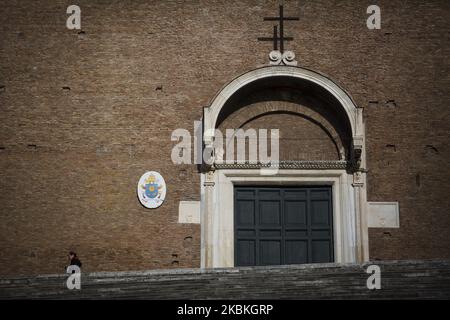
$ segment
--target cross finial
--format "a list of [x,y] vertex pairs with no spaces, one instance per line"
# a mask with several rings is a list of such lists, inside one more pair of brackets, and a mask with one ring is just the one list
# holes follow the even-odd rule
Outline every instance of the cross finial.
[[[280,64],[282,59],[284,60],[283,56],[285,55],[284,44],[285,41],[291,41],[294,39],[291,37],[284,37],[284,21],[298,21],[300,17],[285,17],[284,14],[283,5],[279,5],[279,17],[264,17],[264,21],[277,21],[279,26],[275,25],[273,31],[273,37],[261,37],[257,39],[260,41],[269,41],[273,42],[273,50],[271,53],[271,61],[273,55],[280,56]],[[289,59],[295,57],[292,52],[288,51],[285,53],[289,55]],[[279,29],[279,34],[277,33]]]
[[284,54],[284,41],[291,41],[294,39],[291,37],[285,37],[284,34],[284,21],[298,21],[300,17],[285,17],[284,14],[283,5],[279,5],[279,16],[277,17],[266,17],[265,16],[264,21],[278,21],[279,23],[279,35],[278,37],[277,26],[274,26],[274,34],[272,38],[268,38],[262,37],[263,38],[258,38],[259,41],[273,41],[274,43],[274,49],[272,50],[278,50],[277,44],[279,40],[280,48],[280,52]]

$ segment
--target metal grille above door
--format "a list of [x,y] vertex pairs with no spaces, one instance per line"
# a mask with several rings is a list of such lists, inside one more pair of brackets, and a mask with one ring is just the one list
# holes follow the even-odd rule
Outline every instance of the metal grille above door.
[[333,247],[332,194],[331,187],[317,187],[285,187],[281,188],[269,187],[235,187],[234,196],[235,254],[235,266],[272,265],[332,262],[334,260]]

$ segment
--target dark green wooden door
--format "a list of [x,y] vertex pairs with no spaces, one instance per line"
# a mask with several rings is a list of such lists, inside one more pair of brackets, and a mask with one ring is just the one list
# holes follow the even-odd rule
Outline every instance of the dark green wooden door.
[[235,187],[234,197],[235,253],[235,266],[242,266],[294,264],[332,262],[334,258],[333,253],[333,233],[331,187],[286,187],[282,188],[262,187]]

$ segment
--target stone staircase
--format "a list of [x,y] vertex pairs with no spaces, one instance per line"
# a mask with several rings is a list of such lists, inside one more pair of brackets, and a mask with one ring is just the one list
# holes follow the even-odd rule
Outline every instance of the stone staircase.
[[[30,277],[12,277],[0,279],[0,299],[394,299],[450,299],[450,261],[379,261],[361,264],[317,264],[259,267],[246,267],[219,269],[181,269],[126,272],[108,272],[86,273],[81,275],[81,290],[69,290],[66,286],[67,275],[42,275]],[[381,270],[381,290],[369,290],[365,284],[370,274],[365,273],[370,264],[377,264]]]

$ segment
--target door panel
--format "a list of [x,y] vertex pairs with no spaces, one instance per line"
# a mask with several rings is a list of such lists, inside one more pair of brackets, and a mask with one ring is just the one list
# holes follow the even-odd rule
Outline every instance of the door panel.
[[284,205],[285,210],[284,215],[285,213],[285,225],[293,227],[301,227],[306,228],[307,224],[306,199],[305,201],[285,200]]
[[248,226],[254,227],[255,223],[255,201],[253,200],[240,200],[237,204],[237,210],[241,214],[237,215],[238,220],[237,221],[238,225],[243,226],[247,225]]
[[308,261],[308,254],[307,256],[308,248],[308,241],[306,240],[286,240],[285,243],[286,260],[285,263],[288,264],[298,264],[307,263]]
[[280,201],[272,201],[261,200],[259,201],[260,223],[260,227],[271,226],[281,226],[281,216]]
[[242,266],[252,266],[256,265],[256,241],[254,240],[244,240],[242,239],[237,242],[236,250],[237,254],[236,261],[237,265]]
[[331,262],[329,261],[330,251],[330,240],[312,240],[312,261],[310,261],[314,263],[318,263]]
[[259,187],[235,187],[235,262],[236,266],[293,264],[333,262],[333,233],[331,187],[287,187],[281,188]]
[[281,264],[281,240],[260,240],[260,265],[277,265]]

